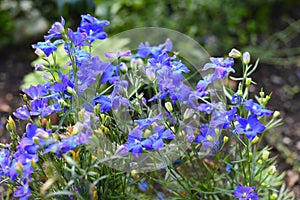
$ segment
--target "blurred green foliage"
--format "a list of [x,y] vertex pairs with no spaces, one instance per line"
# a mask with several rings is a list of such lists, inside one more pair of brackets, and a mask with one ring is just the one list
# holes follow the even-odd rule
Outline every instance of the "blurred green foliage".
[[96,13],[99,17],[106,18],[111,21],[111,28],[114,32],[118,32],[137,27],[150,26],[158,26],[173,29],[184,33],[194,38],[203,45],[210,53],[214,54],[218,52],[226,52],[234,46],[239,47],[251,44],[257,44],[262,34],[266,35],[270,33],[270,14],[275,4],[279,0],[267,0],[263,1],[257,0],[247,0],[243,1],[237,0],[188,0],[184,1],[180,0],[165,1],[155,0],[135,0],[129,1],[123,0],[119,1],[115,0],[110,1],[96,0],[97,6]]
[[[109,20],[112,24],[106,29],[110,36],[132,28],[155,26],[173,29],[188,35],[198,41],[211,55],[220,56],[218,52],[228,52],[233,47],[241,49],[264,46],[258,52],[265,52],[270,46],[268,40],[274,40],[273,33],[278,32],[298,19],[300,15],[296,8],[300,6],[300,1],[294,0],[243,0],[245,1],[236,0],[141,0],[77,0],[0,0],[0,5],[4,2],[31,2],[33,8],[40,12],[40,16],[46,19],[50,22],[57,21],[61,15],[70,22],[69,26],[73,27],[77,26],[80,20],[80,14],[89,13],[100,18]],[[20,14],[12,16],[12,9],[8,10],[1,6],[0,13],[1,31],[0,46],[12,40],[11,32],[14,30],[14,24],[20,17],[25,16]],[[282,48],[276,44],[276,50]],[[268,41],[263,45],[261,43],[265,41]],[[274,59],[269,56],[269,60]]]

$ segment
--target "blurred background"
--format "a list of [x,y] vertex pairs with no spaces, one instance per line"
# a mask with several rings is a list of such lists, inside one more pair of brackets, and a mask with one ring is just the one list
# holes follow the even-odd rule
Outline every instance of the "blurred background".
[[233,47],[243,51],[250,51],[252,62],[260,57],[260,65],[253,78],[258,84],[252,87],[252,92],[257,94],[263,87],[266,94],[273,92],[269,105],[271,109],[279,110],[283,118],[284,124],[267,135],[266,143],[274,149],[273,153],[279,156],[278,169],[287,173],[286,182],[300,200],[300,183],[299,179],[300,165],[300,11],[300,0],[294,0],[208,0],[117,0],[10,0],[0,0],[0,142],[7,142],[9,137],[5,130],[6,119],[17,107],[21,105],[20,88],[25,75],[33,71],[31,63],[36,57],[30,45],[42,40],[44,35],[55,21],[60,21],[60,16],[63,16],[70,27],[77,27],[81,19],[79,15],[88,13],[102,19],[108,19],[111,23],[105,30],[110,36],[132,28],[155,26],[172,29],[183,33],[193,38],[203,46],[211,56],[225,56]]

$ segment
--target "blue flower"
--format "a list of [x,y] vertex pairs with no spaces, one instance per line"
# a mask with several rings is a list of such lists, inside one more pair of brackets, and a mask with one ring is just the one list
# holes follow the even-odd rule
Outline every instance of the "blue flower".
[[237,107],[236,109],[235,107],[228,111],[225,110],[225,108],[221,109],[217,109],[212,112],[212,114],[210,122],[210,126],[222,129],[230,128],[231,127],[230,124],[231,122],[234,118],[237,111]]
[[81,15],[82,19],[80,24],[79,31],[87,34],[87,40],[88,38],[89,42],[92,42],[97,39],[102,40],[106,38],[107,36],[107,35],[104,31],[104,27],[108,25],[109,25],[109,21],[105,20],[99,20],[96,18],[88,14],[86,15]]
[[131,56],[131,52],[130,50],[124,51],[119,50],[116,52],[105,52],[105,56],[108,58],[119,59],[123,57],[127,57]]
[[129,134],[127,140],[129,153],[130,151],[135,157],[139,157],[139,156],[142,152],[143,151],[142,146],[141,139],[142,141],[142,136],[143,132],[141,131],[139,127],[137,127]]
[[151,118],[140,119],[138,120],[134,120],[134,122],[138,124],[138,128],[141,130],[145,129],[146,128],[152,124],[152,123],[157,122],[161,119],[162,119],[162,115],[160,114],[158,115],[157,115]]
[[35,49],[40,49],[44,52],[47,57],[52,53],[57,50],[57,45],[63,42],[61,41],[63,40],[56,40],[56,41],[52,43],[48,40],[44,42],[38,42],[37,44],[33,44],[32,47]]
[[170,39],[166,39],[165,43],[161,44],[157,46],[150,46],[150,42],[142,43],[139,45],[137,54],[134,57],[146,58],[147,57],[150,55],[151,56],[156,57],[162,53],[166,52],[170,52],[172,50],[173,46],[173,45]]
[[232,170],[232,164],[230,163],[228,163],[225,168],[227,173],[230,173]]
[[[78,85],[78,93],[81,94],[88,89],[91,85],[95,83],[98,75],[102,75],[101,79],[102,77],[101,83],[106,83],[102,81],[105,75],[108,81],[113,77],[108,77],[107,72],[110,68],[108,67],[111,66],[107,63],[103,62],[98,58],[100,57],[90,57],[90,54],[86,55],[85,53],[81,52],[82,56],[77,58],[77,61],[80,62],[80,67],[77,73]],[[113,76],[116,68],[112,68],[112,70],[110,76]]]
[[129,153],[128,144],[124,144],[119,147],[118,148],[115,153],[119,156],[125,156]]
[[234,74],[235,70],[232,67],[234,63],[234,61],[232,58],[228,58],[224,59],[225,58],[216,58],[212,57],[210,59],[212,63],[208,63],[204,65],[203,71],[205,71],[209,69],[213,69],[215,70],[213,74],[208,78],[209,83],[211,83],[218,79],[224,79],[227,74],[231,72],[233,72]]
[[239,183],[237,187],[236,185],[236,187],[232,192],[233,196],[240,200],[258,200],[258,195],[254,192],[254,188],[252,187],[244,187],[244,186],[240,184]]
[[17,190],[14,193],[14,197],[18,197],[21,200],[25,200],[29,199],[29,198],[31,195],[31,191],[29,186],[28,183],[25,183],[24,185],[24,183],[20,186],[16,186]]
[[174,139],[175,135],[174,134],[171,130],[165,130],[165,127],[163,126],[156,126],[154,129],[154,131],[155,133],[151,135],[140,143],[148,150],[159,150],[163,148],[164,146],[164,139],[169,140],[170,140]]
[[68,36],[70,40],[73,43],[65,43],[65,47],[66,51],[70,53],[70,54],[74,54],[76,49],[75,50],[74,46],[80,49],[83,46],[88,46],[90,45],[86,43],[87,35],[86,33],[78,32],[74,32],[70,29],[68,29]]
[[201,125],[200,130],[200,134],[197,135],[194,141],[194,143],[201,143],[204,148],[209,149],[207,148],[212,148],[217,149],[218,147],[219,142],[217,137],[218,135],[216,133],[214,128],[211,128],[206,125]]
[[63,17],[61,17],[61,22],[55,22],[52,26],[50,30],[48,31],[49,35],[45,36],[44,35],[45,40],[50,40],[54,38],[61,38],[62,36],[63,31],[64,33],[64,29],[65,21]]
[[35,86],[32,86],[32,85],[27,89],[23,89],[23,92],[27,94],[27,95],[33,99],[38,99],[42,97],[43,97],[48,94],[49,90],[50,86],[49,88],[49,83],[44,83],[46,84],[39,84]]
[[236,93],[232,96],[231,103],[231,104],[236,105],[240,105],[242,98],[241,96]]
[[[11,168],[12,162],[12,156],[10,154],[10,150],[8,149],[1,149],[0,152],[0,177],[9,176],[9,169]],[[1,182],[1,178],[0,180]]]
[[251,100],[247,100],[243,102],[243,104],[246,108],[248,110],[253,114],[260,117],[261,116],[265,115],[268,116],[272,114],[273,112],[273,111],[265,109],[260,105],[256,103],[254,103],[253,99],[249,99]]
[[40,116],[45,117],[57,112],[61,111],[60,104],[58,102],[54,102],[52,105],[48,105],[48,99],[42,98],[44,99],[37,99],[30,102],[30,107],[31,109],[30,114],[31,116],[35,116],[42,115]]
[[148,183],[145,181],[141,181],[138,183],[138,187],[142,192],[146,192],[146,191],[148,188]]
[[45,141],[50,144],[45,149],[43,153],[45,154],[49,152],[55,152],[58,157],[62,157],[62,155],[66,153],[80,145],[85,144],[90,141],[90,139],[93,133],[92,128],[93,127],[95,123],[99,118],[92,113],[87,111],[84,111],[84,121],[82,122],[77,122],[74,126],[72,135],[68,136],[62,135],[64,136],[60,136],[61,140],[53,141],[52,143],[52,138],[49,138],[50,142]]
[[252,140],[256,137],[258,133],[262,133],[265,129],[265,126],[259,122],[259,121],[255,115],[251,115],[246,119],[238,116],[237,118],[236,127],[234,131],[234,132],[239,133],[244,133],[248,139]]
[[13,112],[14,116],[18,118],[19,119],[24,120],[28,120],[26,119],[30,118],[30,113],[28,109],[24,104],[23,106],[16,109],[16,112]]
[[105,96],[101,95],[97,97],[92,101],[92,103],[94,106],[98,104],[100,104],[100,110],[102,113],[109,112],[111,110],[112,106],[111,99]]

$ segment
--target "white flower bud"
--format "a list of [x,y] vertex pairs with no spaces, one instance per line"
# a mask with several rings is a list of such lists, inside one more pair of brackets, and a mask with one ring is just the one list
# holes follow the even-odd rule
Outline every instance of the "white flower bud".
[[249,64],[250,62],[250,53],[248,52],[244,52],[243,55],[243,61],[245,64]]
[[168,112],[171,112],[169,113],[173,112],[172,102],[171,104],[171,102],[167,102],[166,101],[165,106]]
[[230,57],[235,58],[240,58],[241,56],[241,52],[234,48],[230,51],[229,55]]

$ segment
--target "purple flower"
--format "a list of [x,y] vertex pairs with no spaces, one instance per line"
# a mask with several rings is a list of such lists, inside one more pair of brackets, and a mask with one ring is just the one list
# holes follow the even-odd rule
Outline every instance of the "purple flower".
[[205,103],[200,103],[197,108],[197,110],[198,110],[205,113],[210,114],[213,110],[213,106],[211,104]]
[[119,50],[116,52],[106,52],[105,55],[107,58],[120,59],[122,57],[127,57],[131,56],[131,52],[130,50],[124,51]]
[[73,54],[75,50],[74,47],[74,46],[80,48],[83,46],[87,46],[89,45],[85,42],[87,38],[87,34],[83,32],[74,32],[70,29],[68,29],[68,36],[72,44],[71,43],[67,43],[65,44],[65,48],[69,53]]
[[230,163],[228,163],[225,168],[227,173],[230,173],[232,170],[232,164]]
[[128,145],[126,144],[121,145],[118,149],[117,149],[115,153],[120,156],[126,156],[129,152]]
[[100,104],[100,110],[102,113],[109,112],[111,110],[112,106],[111,99],[105,96],[101,95],[97,97],[92,101],[92,103],[94,106],[98,104]]
[[230,127],[230,123],[232,119],[233,120],[235,115],[237,111],[237,110],[235,107],[228,111],[220,109],[217,109],[212,112],[212,114],[210,122],[210,126],[218,128],[225,129]]
[[[94,124],[98,119],[98,117],[94,115],[94,114],[90,112],[84,111],[84,121],[82,122],[77,122],[74,126],[73,133],[74,134],[67,137],[66,136],[62,136],[60,141],[53,142],[47,147],[43,153],[45,154],[49,152],[55,152],[57,156],[61,157],[64,154],[75,148],[80,145],[85,144],[90,141],[90,139],[93,133],[92,128]],[[50,140],[51,142],[51,137]]]
[[157,46],[155,46],[151,47],[149,42],[143,43],[142,43],[139,45],[137,54],[134,57],[146,58],[147,57],[150,55],[156,57],[162,53],[165,52],[170,52],[172,50],[173,46],[173,45],[170,39],[166,39],[165,43],[161,44]]
[[35,49],[39,48],[40,49],[44,52],[47,57],[52,53],[57,50],[57,45],[63,42],[61,41],[63,40],[56,40],[56,41],[52,43],[48,40],[44,42],[39,42],[36,44],[34,44],[31,46]]
[[64,33],[64,29],[65,21],[63,17],[61,17],[61,22],[55,22],[52,26],[50,30],[48,31],[49,35],[45,36],[44,35],[45,40],[50,40],[54,38],[61,38],[62,36],[63,31]]
[[174,134],[171,130],[165,130],[165,127],[163,126],[157,126],[154,128],[154,132],[156,132],[144,140],[142,141],[142,145],[148,150],[159,150],[163,148],[164,146],[164,139],[169,140],[170,140],[174,139],[175,135]]
[[253,114],[260,117],[261,116],[265,115],[268,116],[273,113],[273,111],[265,109],[260,105],[256,103],[254,103],[253,99],[249,99],[251,100],[246,100],[243,104],[246,108],[248,110]]
[[[0,152],[0,177],[7,176],[9,176],[9,170],[11,166],[12,162],[12,155],[11,157],[9,149],[1,149]],[[0,180],[1,182],[1,178]]]
[[237,187],[236,185],[236,187],[232,192],[233,195],[240,200],[258,200],[258,195],[254,192],[254,188],[252,187],[244,187],[244,186],[240,184],[239,183]]
[[27,200],[31,195],[31,191],[29,186],[28,183],[24,184],[24,183],[20,186],[16,186],[17,190],[14,193],[14,197],[18,197],[21,200]]
[[256,137],[258,133],[262,133],[265,129],[265,126],[259,122],[259,121],[255,115],[251,115],[246,119],[243,118],[238,116],[237,119],[236,128],[234,131],[234,132],[239,133],[244,133],[248,139],[252,140]]
[[30,114],[31,116],[35,116],[42,115],[40,116],[45,117],[51,115],[51,114],[59,112],[61,110],[60,105],[58,102],[54,102],[53,105],[48,105],[48,99],[44,99],[46,98],[42,99],[37,99],[30,102],[30,107],[31,109]]
[[194,141],[194,143],[201,143],[204,148],[209,149],[207,148],[212,148],[217,149],[219,141],[218,140],[217,135],[214,128],[211,128],[206,125],[202,125],[200,128],[200,134],[197,135]]
[[109,25],[109,21],[105,20],[99,20],[96,18],[88,14],[86,15],[81,15],[82,19],[80,24],[79,31],[87,34],[87,40],[88,38],[89,42],[92,42],[97,39],[102,40],[106,38],[107,36],[107,35],[104,31],[104,26],[105,26]]
[[232,96],[231,103],[231,104],[236,105],[240,105],[242,100],[242,97],[236,93]]
[[224,79],[227,74],[231,72],[233,72],[234,74],[235,71],[232,67],[234,63],[234,60],[231,58],[225,58],[227,59],[221,58],[216,58],[212,57],[210,59],[212,63],[208,63],[204,65],[203,71],[205,71],[209,69],[213,69],[215,70],[212,76],[210,76],[208,80],[210,84],[211,83],[218,79]]
[[108,82],[112,84],[114,84],[119,81],[120,77],[117,74],[117,67],[109,63],[106,63],[105,68],[105,70],[103,70],[103,73],[101,77],[101,84],[104,84]]
[[152,124],[152,123],[157,122],[161,119],[162,119],[162,115],[160,114],[158,115],[157,115],[151,118],[140,119],[138,120],[134,120],[134,122],[138,124],[138,128],[142,130],[143,130]]
[[99,74],[104,74],[106,70],[107,68],[108,70],[108,63],[105,63],[100,60],[99,57],[93,57],[87,56],[89,57],[84,57],[81,61],[81,66],[78,71],[77,73],[78,83],[78,93],[81,94],[85,91],[87,90],[87,88],[96,82],[96,79]]
[[134,155],[132,156],[139,157],[143,150],[142,148],[142,144],[141,141],[143,132],[138,128],[140,127],[136,127],[128,136],[127,140],[128,146],[128,150]]
[[38,99],[42,97],[43,97],[48,94],[49,90],[50,86],[49,88],[49,83],[45,83],[47,84],[39,84],[35,86],[32,86],[32,85],[27,89],[23,89],[23,92],[27,94],[27,95],[33,99]]
[[146,181],[142,181],[138,183],[138,187],[142,192],[146,192],[146,191],[148,188],[148,183]]
[[14,116],[18,118],[19,119],[24,120],[28,120],[26,119],[30,118],[30,113],[28,109],[24,104],[23,106],[16,109],[16,112],[13,112]]

